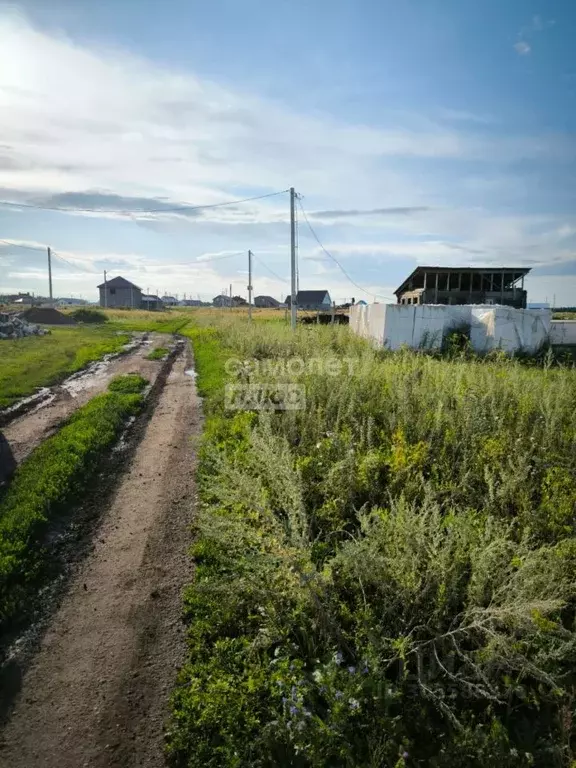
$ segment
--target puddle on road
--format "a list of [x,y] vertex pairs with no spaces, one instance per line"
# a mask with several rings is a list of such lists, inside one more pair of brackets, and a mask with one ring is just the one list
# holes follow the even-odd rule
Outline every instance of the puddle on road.
[[185,370],[185,372],[184,373],[194,379],[198,376],[197,375],[196,371],[192,368]]
[[0,411],[0,423],[6,424],[19,415],[34,413],[50,405],[59,394],[65,393],[74,399],[80,392],[98,386],[99,380],[103,381],[111,362],[119,357],[130,353],[150,342],[147,334],[142,334],[123,346],[120,352],[111,353],[105,356],[101,360],[93,362],[86,368],[71,375],[59,385],[52,387],[45,387],[40,389],[32,395],[18,401],[11,406]]

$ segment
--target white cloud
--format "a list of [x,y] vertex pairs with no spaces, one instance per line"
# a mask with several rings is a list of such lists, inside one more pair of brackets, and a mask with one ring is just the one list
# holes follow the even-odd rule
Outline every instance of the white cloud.
[[[555,217],[503,217],[485,210],[454,209],[468,177],[464,171],[454,184],[439,171],[438,159],[452,164],[474,160],[474,179],[481,179],[483,164],[500,162],[503,169],[516,159],[558,158],[574,151],[562,137],[498,136],[481,125],[491,120],[475,113],[444,110],[438,123],[423,116],[390,116],[388,125],[370,126],[354,123],[351,117],[299,113],[287,105],[199,78],[193,73],[175,71],[119,50],[94,45],[88,49],[65,37],[38,31],[16,16],[0,14],[0,199],[24,202],[39,198],[54,206],[103,207],[113,213],[82,213],[86,220],[74,219],[74,234],[54,244],[56,276],[94,297],[95,274],[105,268],[119,271],[138,284],[158,281],[156,288],[173,293],[178,288],[216,295],[230,282],[245,286],[244,261],[233,259],[211,260],[249,247],[260,253],[277,273],[284,276],[288,259],[287,201],[285,196],[202,212],[166,212],[156,215],[137,213],[138,208],[215,203],[294,186],[305,195],[305,207],[324,214],[321,221],[311,216],[322,240],[342,246],[337,256],[359,255],[349,271],[360,284],[364,262],[379,259],[466,261],[554,257],[564,252],[550,232],[575,224]],[[83,226],[95,233],[94,217],[121,220],[102,223],[102,228],[113,226],[151,236],[151,252],[145,252],[143,236],[123,254],[112,239],[86,247]],[[361,295],[336,269],[315,277],[312,262],[300,283],[310,288],[327,286],[342,295]],[[25,250],[7,279],[37,281],[35,290],[44,291],[45,276]],[[258,292],[284,295],[287,286],[258,267]],[[29,228],[30,212],[21,207],[22,234],[39,239],[19,242],[43,249],[42,234]],[[300,221],[302,265],[315,252]],[[386,285],[366,285],[374,293],[389,291]],[[532,228],[540,223],[546,234],[536,237]],[[59,253],[69,264],[57,261]]]
[[514,46],[514,48],[519,55],[528,55],[531,51],[531,47],[525,40],[519,40]]

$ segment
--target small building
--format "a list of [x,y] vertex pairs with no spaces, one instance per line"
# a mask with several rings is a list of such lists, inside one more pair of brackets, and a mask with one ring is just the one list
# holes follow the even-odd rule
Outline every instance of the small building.
[[[297,308],[301,310],[324,311],[330,310],[332,304],[329,292],[326,290],[304,290],[297,293],[296,302]],[[291,295],[286,297],[286,305],[291,306]]]
[[155,311],[163,309],[164,305],[163,300],[159,296],[155,295],[143,294],[141,298],[141,303],[140,308],[146,310]]
[[254,297],[254,306],[258,308],[279,308],[280,302],[273,297],[264,295]]
[[99,285],[98,287],[100,294],[100,306],[110,308],[132,308],[139,309],[142,304],[142,292],[139,287],[122,277],[118,276]]
[[178,299],[172,296],[164,295],[161,300],[165,306],[175,306],[179,304]]
[[184,299],[179,302],[179,306],[198,307],[205,306],[208,304],[205,302],[203,302],[199,299]]
[[398,304],[439,304],[450,305],[485,304],[504,305],[522,309],[527,307],[527,293],[524,289],[524,278],[531,268],[519,268],[505,267],[501,268],[447,267],[433,267],[419,266],[406,279],[395,292]]
[[212,301],[213,306],[218,307],[230,307],[232,300],[230,296],[222,295],[217,295]]

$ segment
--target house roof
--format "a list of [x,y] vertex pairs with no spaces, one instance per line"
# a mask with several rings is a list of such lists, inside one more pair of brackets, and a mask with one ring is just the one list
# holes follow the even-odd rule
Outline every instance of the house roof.
[[270,301],[276,304],[280,303],[278,300],[273,297],[266,295],[260,295],[255,297],[254,301],[259,300],[263,300]]
[[527,274],[531,268],[519,267],[499,267],[495,268],[469,267],[421,266],[417,266],[413,271],[394,292],[397,295],[403,292],[407,289],[409,282],[417,276],[422,275],[427,272],[452,273],[471,273],[494,274],[510,273],[513,276],[509,283],[515,282],[518,278]]
[[330,293],[326,290],[302,290],[297,293],[297,305],[308,303],[322,303],[324,299]]
[[137,290],[141,290],[138,286],[122,277],[118,276],[101,284],[96,287],[101,288],[108,287],[117,288],[136,288]]
[[142,294],[142,301],[153,301],[157,302],[162,300],[156,295],[154,295]]

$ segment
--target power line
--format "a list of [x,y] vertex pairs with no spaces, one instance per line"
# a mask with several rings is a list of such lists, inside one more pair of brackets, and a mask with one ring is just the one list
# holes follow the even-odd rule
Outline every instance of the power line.
[[261,259],[253,252],[252,254],[257,261],[268,270],[271,274],[282,282],[289,283],[290,281],[280,276]]
[[339,268],[352,285],[367,294],[374,297],[388,299],[392,300],[392,297],[385,295],[374,293],[361,286],[353,280],[340,263],[324,246],[310,223],[302,204],[300,196],[298,196],[298,202],[307,225],[316,241],[322,250]]
[[37,252],[41,252],[45,251],[45,246],[27,246],[11,242],[6,240],[0,239],[0,242],[12,247],[16,247]]
[[197,210],[206,209],[217,208],[230,205],[235,205],[280,195],[288,192],[288,189],[271,193],[218,203],[200,205],[196,206],[185,205],[181,205],[173,207],[164,207],[156,209],[138,209],[128,210],[122,209],[88,208],[55,206],[51,206],[29,203],[17,203],[9,201],[0,201],[0,205],[22,208],[52,211],[68,213],[114,213],[128,215],[142,213],[166,213],[182,211],[188,212]]

